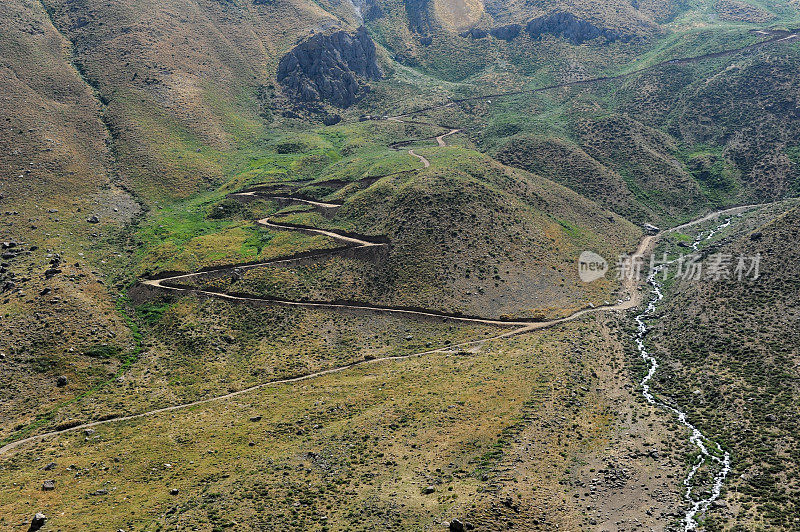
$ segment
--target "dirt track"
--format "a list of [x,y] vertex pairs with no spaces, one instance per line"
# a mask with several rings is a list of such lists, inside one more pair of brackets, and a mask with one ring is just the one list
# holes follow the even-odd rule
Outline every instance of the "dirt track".
[[[504,322],[490,319],[449,317],[445,318],[468,322],[515,327],[513,330],[491,337],[407,355],[371,359],[291,378],[274,380],[234,392],[197,401],[162,408],[137,414],[83,424],[65,429],[36,435],[10,443],[0,448],[0,456],[21,446],[48,438],[112,423],[143,418],[214,402],[221,401],[271,386],[291,384],[341,372],[355,367],[404,360],[432,354],[450,352],[548,328],[571,321],[592,313],[627,310],[639,305],[642,299],[639,280],[631,278],[624,283],[624,290],[628,292],[630,298],[618,304],[584,309],[563,318],[541,322]],[[645,235],[632,257],[643,257],[650,252],[660,236],[671,231],[683,229],[712,219],[720,215],[740,212],[761,205],[748,205],[717,211],[675,228],[664,231],[658,235]],[[295,302],[272,302],[277,304],[310,307],[359,310],[403,314],[415,316],[429,316],[441,318],[441,314],[375,307]],[[188,289],[168,286],[164,284],[170,280],[192,276],[202,275],[207,272],[198,272],[165,279],[143,281],[147,285],[159,289],[182,292],[199,292],[212,297],[244,302],[253,301],[266,301],[256,298],[239,297],[223,293]],[[379,244],[343,236],[330,231],[316,230],[316,232],[339,239],[347,239],[361,246],[374,246]],[[263,225],[271,222],[262,220]],[[260,265],[251,265],[247,267],[257,267]]]

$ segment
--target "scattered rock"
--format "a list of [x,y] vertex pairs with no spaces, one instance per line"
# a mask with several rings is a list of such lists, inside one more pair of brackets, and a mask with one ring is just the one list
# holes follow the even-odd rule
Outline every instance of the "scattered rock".
[[250,419],[251,422],[258,422],[262,420],[262,416],[260,415],[255,415],[257,416],[252,416]]
[[750,235],[750,240],[754,241],[758,241],[762,239],[763,235],[763,233],[759,231],[760,232],[755,232]]
[[42,490],[45,491],[51,491],[55,489],[55,480],[45,480],[42,485]]
[[433,486],[427,486],[427,487],[423,489],[423,494],[427,494],[425,495],[431,494],[435,492],[435,487]]
[[170,490],[170,495],[172,495],[174,496],[179,494],[179,490],[176,488],[174,488]]
[[47,520],[47,518],[44,514],[40,513],[36,513],[32,520],[29,528],[29,532],[33,532],[37,531],[42,528]]
[[91,224],[96,224],[100,223],[100,220],[98,216],[97,215],[93,215],[89,217],[86,221]]
[[512,498],[508,497],[502,501],[503,506],[513,510],[513,511],[518,513],[519,511],[519,506],[514,502]]
[[57,466],[56,462],[51,462],[42,468],[44,471],[48,471],[52,470]]
[[90,428],[88,428],[84,430],[84,434],[87,436],[92,436],[94,433],[95,435],[95,430]]
[[105,489],[99,489],[95,491],[90,493],[90,495],[97,496],[101,496],[109,494],[107,493],[109,492]]

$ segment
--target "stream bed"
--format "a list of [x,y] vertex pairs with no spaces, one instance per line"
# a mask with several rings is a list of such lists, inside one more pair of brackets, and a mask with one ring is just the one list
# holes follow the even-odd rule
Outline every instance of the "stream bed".
[[[675,415],[680,423],[689,429],[690,433],[689,441],[701,452],[683,482],[685,489],[684,497],[688,505],[683,521],[684,532],[696,530],[698,525],[696,517],[706,511],[714,501],[719,498],[724,482],[730,470],[730,454],[717,443],[712,441],[690,422],[686,413],[655,398],[651,390],[650,382],[659,368],[659,362],[645,347],[644,340],[649,330],[646,320],[652,316],[663,297],[662,286],[658,279],[659,274],[674,261],[657,266],[648,276],[647,282],[652,288],[652,296],[645,310],[635,318],[637,325],[637,333],[634,338],[640,355],[649,366],[648,372],[641,382],[642,394],[648,403],[667,410]],[[692,496],[695,476],[701,467],[708,462],[716,468],[710,494],[704,498],[697,499]],[[716,233],[731,224],[731,218],[707,233],[702,233],[693,241],[692,248],[696,253],[701,243],[712,238]]]

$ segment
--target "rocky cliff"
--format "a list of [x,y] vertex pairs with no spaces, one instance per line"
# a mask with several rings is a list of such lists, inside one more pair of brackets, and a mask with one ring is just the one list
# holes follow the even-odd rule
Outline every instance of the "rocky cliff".
[[277,79],[288,96],[295,101],[306,104],[328,103],[336,107],[345,108],[356,102],[363,94],[367,88],[365,80],[382,78],[382,73],[377,63],[375,44],[366,32],[365,27],[360,27],[354,35],[344,31],[316,34],[298,45],[282,58],[278,66]]

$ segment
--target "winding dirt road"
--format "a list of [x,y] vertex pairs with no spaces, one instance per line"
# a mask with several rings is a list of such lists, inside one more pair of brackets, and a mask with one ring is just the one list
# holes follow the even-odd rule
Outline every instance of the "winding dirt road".
[[[467,348],[481,346],[487,343],[553,327],[593,313],[628,310],[639,305],[643,297],[639,290],[641,282],[634,278],[624,281],[623,288],[629,295],[628,299],[618,304],[583,309],[563,318],[542,322],[526,321],[507,322],[489,319],[445,316],[438,313],[355,305],[272,300],[234,296],[227,293],[170,286],[165,283],[210,273],[206,271],[176,276],[165,279],[143,281],[143,284],[159,289],[185,293],[200,293],[212,297],[243,302],[256,301],[303,307],[357,310],[450,319],[465,322],[513,327],[510,331],[490,337],[406,355],[384,357],[360,361],[337,367],[292,378],[278,379],[233,392],[200,400],[152,410],[147,412],[87,423],[64,429],[31,436],[8,444],[0,448],[0,456],[22,446],[53,437],[113,423],[139,419],[225,400],[269,387],[297,383],[345,371],[357,367],[411,359],[433,354],[453,352]],[[770,204],[755,204],[731,208],[714,212],[677,227],[663,231],[657,235],[644,236],[632,257],[639,258],[648,254],[661,236],[672,231],[685,229],[722,215],[735,213]],[[307,229],[313,232],[355,244],[360,247],[384,245],[341,235],[332,231]],[[259,264],[245,265],[237,268],[253,268],[280,262],[272,261]],[[260,224],[281,229],[286,227],[261,219]],[[298,201],[309,202],[298,198],[290,198]],[[322,204],[329,207],[334,204]],[[225,267],[219,270],[235,268]]]
[[[446,147],[447,145],[444,139],[463,130],[456,128],[450,128],[449,132],[445,133],[441,135],[424,138],[398,142],[391,145],[391,148],[396,149],[414,142],[429,140],[436,140],[438,147]],[[400,123],[406,123],[423,125],[437,127],[443,126],[423,121],[418,121],[404,120],[402,116],[391,116],[385,120]],[[412,148],[407,151],[409,155],[418,159],[422,162],[425,168],[429,168],[431,165],[430,161],[425,157],[416,153]]]
[[423,156],[415,153],[413,149],[409,149],[411,150],[408,150],[408,154],[414,157],[419,159],[423,164],[425,169],[426,168],[430,168],[431,164],[429,160]]
[[447,145],[444,139],[452,135],[459,133],[462,129],[451,129],[449,132],[442,135],[436,137],[436,139],[438,146],[443,147],[447,146]]

